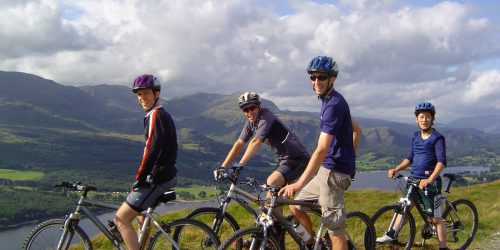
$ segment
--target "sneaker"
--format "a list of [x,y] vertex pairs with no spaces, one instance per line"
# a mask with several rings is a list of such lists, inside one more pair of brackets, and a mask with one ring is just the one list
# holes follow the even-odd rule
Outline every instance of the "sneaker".
[[376,239],[376,242],[379,243],[391,243],[396,241],[398,240],[391,237],[386,234],[383,235],[383,236]]

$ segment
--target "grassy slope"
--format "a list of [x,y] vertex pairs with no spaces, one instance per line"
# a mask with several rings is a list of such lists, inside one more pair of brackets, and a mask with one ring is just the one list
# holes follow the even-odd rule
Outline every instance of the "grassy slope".
[[[450,197],[453,199],[465,198],[470,200],[476,205],[479,216],[479,227],[476,236],[469,249],[492,249],[494,242],[499,242],[500,222],[500,198],[497,191],[500,190],[500,179],[491,183],[476,185],[467,187],[453,188]],[[346,195],[347,206],[349,210],[360,210],[371,216],[376,210],[385,205],[390,204],[397,200],[401,196],[398,192],[374,190],[365,190],[359,191],[348,191]],[[238,218],[238,222],[244,226],[249,226],[253,223],[252,219],[244,210],[234,205],[230,207],[230,212],[234,218]],[[184,210],[168,213],[162,216],[162,220],[167,221],[182,217],[187,214],[190,210]],[[112,249],[107,242],[103,241],[103,236],[98,236],[94,241],[95,247],[99,246],[99,249]],[[426,242],[426,248],[415,247],[415,249],[437,249],[437,240],[431,239]],[[417,235],[416,242],[421,242],[421,238],[419,234],[422,223],[416,219],[418,221],[417,226]],[[414,217],[418,216],[415,210]]]

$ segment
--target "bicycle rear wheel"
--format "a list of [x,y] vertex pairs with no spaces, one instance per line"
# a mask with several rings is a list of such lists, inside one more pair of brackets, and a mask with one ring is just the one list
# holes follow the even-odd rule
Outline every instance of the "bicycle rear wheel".
[[[415,222],[413,217],[411,213],[407,213],[405,218],[405,222],[399,232],[399,234],[396,240],[391,242],[382,243],[376,242],[375,249],[404,249],[409,250],[412,246],[415,238],[416,230]],[[381,208],[372,216],[371,220],[373,224],[375,231],[375,235],[376,241],[381,237],[382,237],[388,232],[392,219],[396,216],[402,217],[402,211],[401,206],[397,205],[389,205]]]
[[224,241],[231,236],[235,232],[240,229],[239,225],[236,221],[230,214],[226,213],[222,215],[220,208],[208,207],[200,207],[189,214],[184,218],[191,218],[202,222],[210,227],[214,233],[218,236],[220,241]]
[[[218,248],[220,244],[219,240],[209,227],[201,222],[193,219],[185,218],[181,218],[162,225],[162,229],[167,233],[169,237],[177,243],[181,249],[189,250],[192,249],[197,249],[214,250]],[[176,249],[172,243],[161,231],[157,231],[150,239],[147,248],[148,250],[157,249]]]
[[354,249],[358,250],[369,249],[374,249],[375,245],[375,230],[369,216],[364,213],[360,211],[350,211],[347,215],[346,226],[348,241],[348,249]]
[[[263,243],[263,231],[261,227],[251,227],[249,228],[244,228],[239,230],[225,241],[219,249],[221,250],[234,249],[240,250],[243,249],[255,249],[255,250],[259,249]],[[267,250],[276,250],[281,249],[280,245],[276,239],[270,235],[268,235],[265,248]],[[244,244],[240,244],[241,241]]]
[[[50,219],[39,224],[31,231],[27,237],[26,241],[24,242],[23,249],[29,250],[44,249],[57,249],[58,244],[63,234],[64,230],[65,219]],[[92,250],[92,246],[90,241],[88,237],[84,231],[77,225],[75,225],[71,228],[70,228],[67,236],[65,242],[69,247],[68,249],[79,249]]]
[[453,202],[447,204],[446,209],[443,215],[444,223],[446,227],[447,235],[447,247],[450,249],[466,249],[471,243],[476,233],[478,225],[478,216],[477,209],[471,201],[463,199],[460,199]]

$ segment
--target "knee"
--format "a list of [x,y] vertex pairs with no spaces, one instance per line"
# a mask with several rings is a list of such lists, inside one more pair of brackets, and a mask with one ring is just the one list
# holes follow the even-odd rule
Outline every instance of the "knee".
[[441,224],[443,222],[443,218],[438,218],[434,217],[433,219],[432,217],[432,223],[435,224]]
[[329,231],[331,236],[332,235],[345,235],[346,231],[346,215],[344,209],[327,209],[329,210],[323,212],[323,217],[322,219],[325,226]]

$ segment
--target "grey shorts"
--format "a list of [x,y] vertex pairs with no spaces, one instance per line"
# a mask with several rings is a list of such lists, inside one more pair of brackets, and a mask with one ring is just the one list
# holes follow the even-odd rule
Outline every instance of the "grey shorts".
[[177,184],[176,178],[171,179],[171,180],[158,184],[154,188],[148,187],[140,187],[133,190],[129,193],[127,197],[125,202],[132,208],[136,211],[140,213],[150,207],[156,200],[159,197],[165,192],[172,189]]
[[[322,221],[331,235],[344,235],[346,231],[346,220],[347,214],[344,199],[344,193],[349,187],[351,183],[349,175],[327,169],[322,166],[316,175],[298,194],[295,199],[298,200],[318,200],[322,211]],[[307,211],[307,208],[305,208],[298,206],[299,210]]]
[[298,179],[302,174],[307,166],[310,156],[308,155],[300,159],[288,159],[280,160],[276,169],[274,170],[280,172],[284,177],[287,184],[290,184],[297,181]]

